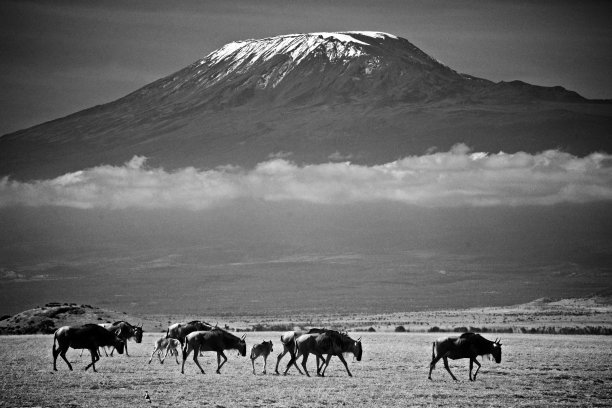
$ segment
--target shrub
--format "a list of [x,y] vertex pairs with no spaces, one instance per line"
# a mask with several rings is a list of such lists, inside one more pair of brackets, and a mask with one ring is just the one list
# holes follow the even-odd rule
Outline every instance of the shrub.
[[395,327],[395,332],[406,332],[406,330],[404,326],[402,325]]
[[429,327],[428,332],[439,332],[441,331],[439,327],[438,326],[434,326],[430,328]]

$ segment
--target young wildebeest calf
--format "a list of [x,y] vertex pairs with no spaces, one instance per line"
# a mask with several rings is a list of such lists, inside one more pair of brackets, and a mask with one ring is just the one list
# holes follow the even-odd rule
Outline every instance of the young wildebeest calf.
[[[91,353],[92,363],[86,366],[85,370],[92,366],[94,372],[96,371],[95,364],[100,358],[98,352],[98,347],[110,346],[115,347],[119,354],[122,354],[124,349],[124,341],[114,333],[96,324],[87,324],[80,326],[64,326],[55,331],[52,350],[53,358],[53,369],[57,372],[56,363],[57,356],[60,355],[72,372],[72,367],[70,363],[66,358],[66,353],[69,347],[76,349],[88,349]],[[58,346],[56,349],[56,341]]]
[[[433,343],[432,352],[432,359],[428,379],[431,380],[431,374],[437,362],[443,358],[445,368],[454,380],[457,381],[457,379],[450,370],[448,363],[448,358],[455,360],[467,358],[470,360],[469,367],[469,377],[470,381],[475,381],[481,365],[476,358],[482,355],[492,355],[496,363],[501,363],[501,344],[499,340],[493,342],[486,339],[478,334],[467,332],[458,337],[451,337],[438,339]],[[478,367],[476,371],[472,377],[472,371],[474,362]]]
[[273,345],[271,340],[269,341],[265,341],[259,344],[253,345],[251,351],[250,358],[252,362],[253,368],[253,374],[256,374],[255,369],[254,362],[259,356],[263,356],[264,362],[264,368],[262,373],[266,375],[267,359],[268,355],[273,351]]
[[[172,338],[163,337],[156,340],[152,354],[148,363],[150,364],[152,360],[155,353],[157,353],[159,359],[161,364],[162,364],[169,353],[175,356],[176,362],[178,364],[180,364],[178,360],[179,349],[181,349],[181,344],[179,340]],[[165,354],[163,358],[161,358],[161,354],[165,349]]]

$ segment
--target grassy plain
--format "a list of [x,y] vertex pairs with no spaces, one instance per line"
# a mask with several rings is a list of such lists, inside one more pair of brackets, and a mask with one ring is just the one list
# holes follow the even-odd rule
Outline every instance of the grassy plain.
[[[429,406],[510,407],[521,406],[612,406],[612,337],[517,334],[503,335],[503,360],[499,365],[485,358],[477,382],[468,382],[468,361],[451,362],[451,368],[460,381],[453,382],[440,363],[433,374],[433,381],[427,380],[428,366],[431,355],[431,342],[440,334],[426,333],[363,333],[364,354],[361,362],[346,358],[354,377],[349,378],[338,359],[332,359],[326,378],[300,376],[293,368],[287,377],[272,375],[280,346],[278,332],[258,332],[247,335],[247,354],[254,343],[270,339],[274,342],[274,353],[268,361],[268,375],[261,375],[263,360],[256,361],[257,375],[253,375],[248,357],[238,357],[236,351],[230,351],[221,375],[215,374],[216,359],[213,353],[206,353],[200,360],[207,374],[201,375],[192,360],[187,361],[184,376],[172,358],[162,365],[156,360],[147,364],[154,340],[162,334],[146,333],[142,344],[129,343],[130,356],[102,357],[97,365],[98,373],[82,370],[91,358],[86,351],[81,358],[78,351],[70,349],[68,356],[76,371],[70,372],[63,361],[58,360],[58,371],[53,373],[51,351],[53,336],[47,335],[0,336],[0,407],[168,407],[301,407],[378,406],[384,407]],[[152,404],[148,404],[143,397],[146,390],[151,396]],[[314,361],[309,361],[309,370],[314,371]]]

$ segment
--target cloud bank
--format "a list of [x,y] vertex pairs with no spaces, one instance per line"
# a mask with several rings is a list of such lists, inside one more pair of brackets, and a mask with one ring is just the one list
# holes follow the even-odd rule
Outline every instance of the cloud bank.
[[299,201],[329,205],[382,202],[394,202],[426,207],[549,205],[561,203],[582,203],[612,200],[612,155],[596,153],[581,158],[555,150],[534,154],[523,153],[505,154],[472,153],[464,144],[458,144],[449,151],[408,157],[381,165],[366,166],[342,162],[299,166],[283,158],[275,158],[261,163],[251,170],[234,167],[222,167],[211,170],[200,170],[190,167],[172,171],[147,167],[145,157],[136,156],[122,167],[105,165],[63,175],[54,179],[20,183],[6,177],[0,180],[0,207],[17,206],[61,206],[85,209],[92,208],[120,209],[131,208],[179,208],[197,210],[218,207],[232,201],[248,199],[277,202],[286,201]]

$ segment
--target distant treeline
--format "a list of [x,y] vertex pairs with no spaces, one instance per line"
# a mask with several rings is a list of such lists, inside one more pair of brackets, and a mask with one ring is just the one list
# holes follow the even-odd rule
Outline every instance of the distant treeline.
[[[485,333],[513,333],[536,334],[560,334],[583,335],[612,335],[612,327],[596,326],[572,327],[556,327],[552,326],[530,327],[484,327],[462,326],[453,328],[433,326],[427,329],[422,329],[412,330],[412,332],[447,333],[462,333],[466,332]],[[275,331],[279,332],[293,330],[297,328],[304,330],[305,326],[299,323],[285,323],[283,324],[256,324],[245,331],[252,331],[256,332],[265,331]],[[311,323],[307,327],[325,327],[337,330],[343,330],[363,332],[376,332],[375,327],[361,328],[327,327],[329,325],[319,325]],[[402,325],[394,328],[394,332],[411,332],[411,330]],[[236,331],[242,331],[240,328]]]
[[[551,326],[529,327],[520,327],[516,328],[510,327],[496,327],[492,328],[482,327],[456,327],[451,329],[447,328],[441,328],[437,326],[433,326],[428,329],[427,332],[454,332],[461,333],[465,332],[486,333],[512,333],[535,334],[560,334],[583,335],[612,335],[612,327],[595,326],[573,327],[557,327]],[[408,331],[402,326],[398,326],[395,331],[398,332]]]

